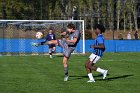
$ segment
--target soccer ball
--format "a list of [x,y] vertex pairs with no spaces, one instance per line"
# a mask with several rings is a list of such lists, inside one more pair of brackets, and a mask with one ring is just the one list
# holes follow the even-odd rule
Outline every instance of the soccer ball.
[[39,39],[43,38],[43,33],[41,32],[37,32],[36,34],[36,38]]

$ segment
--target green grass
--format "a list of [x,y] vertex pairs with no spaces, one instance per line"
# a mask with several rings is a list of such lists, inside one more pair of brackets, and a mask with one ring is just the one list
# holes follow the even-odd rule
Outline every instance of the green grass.
[[89,55],[72,55],[72,56],[69,61],[69,73],[70,77],[68,82],[64,82],[63,79],[63,70],[62,57],[60,56],[56,56],[55,58],[51,59],[50,60],[48,56],[24,56],[26,57],[20,56],[1,56],[0,59],[0,93],[139,93],[140,91],[140,53],[105,53],[104,57],[95,65],[109,70],[109,74],[106,80],[102,80],[102,78],[99,73],[95,72],[93,72],[94,77],[95,75],[96,83],[86,83],[88,79],[86,73],[84,66],[85,61],[87,60]]

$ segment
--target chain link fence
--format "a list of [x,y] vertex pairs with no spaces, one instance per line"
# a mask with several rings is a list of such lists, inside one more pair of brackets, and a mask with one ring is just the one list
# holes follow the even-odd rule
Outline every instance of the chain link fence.
[[[48,46],[46,45],[37,47],[33,46],[31,46],[31,42],[40,42],[45,40],[43,39],[36,39],[36,32],[40,32],[44,33],[44,37],[48,34],[49,30],[50,27],[54,28],[53,30],[55,34],[57,39],[61,39],[62,37],[60,35],[61,32],[66,31],[67,24],[72,23],[67,21],[62,22],[64,21],[57,22],[53,21],[19,21],[0,21],[0,54],[3,55],[26,55],[30,54],[31,55],[48,54]],[[82,33],[82,22],[71,22],[76,25],[76,28],[80,30]],[[74,52],[82,52],[82,42],[80,42],[79,45],[81,49],[77,48],[78,49]],[[62,53],[62,48],[58,47],[57,48],[56,52],[58,53]]]

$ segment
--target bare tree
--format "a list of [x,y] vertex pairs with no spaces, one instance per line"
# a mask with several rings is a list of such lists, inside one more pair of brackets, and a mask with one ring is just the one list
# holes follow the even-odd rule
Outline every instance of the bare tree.
[[113,26],[113,17],[114,5],[113,0],[109,0],[108,3],[108,7],[107,8],[109,16],[109,21],[108,19],[109,25],[110,32],[114,27]]
[[117,31],[119,31],[120,23],[120,18],[121,6],[121,1],[119,0],[117,2],[117,8],[116,6],[117,12]]
[[128,0],[127,3],[127,9],[128,17],[127,17],[129,21],[129,28],[131,32],[132,30],[132,24],[133,26],[132,19],[132,10],[133,6],[132,8],[133,4],[132,6],[132,0]]
[[6,9],[6,0],[2,0],[1,3],[2,1],[2,18],[5,19],[7,18]]
[[132,13],[134,18],[135,30],[138,31],[137,16],[137,12],[136,8],[137,4],[136,6],[137,2],[137,0],[132,0]]
[[[60,8],[63,15],[61,16],[68,16],[67,11],[66,13],[67,9],[67,6],[69,2],[68,0],[60,0],[59,3]],[[65,19],[65,18],[64,17],[64,19]]]
[[56,6],[57,0],[51,0],[53,1],[49,3],[51,3],[51,12],[50,10],[51,14],[50,12],[50,18],[53,19],[54,19]]
[[126,30],[126,21],[127,17],[126,19],[127,7],[127,3],[128,5],[127,0],[125,0],[123,4],[122,11],[122,17],[124,22],[123,23],[124,27],[123,25],[124,29],[124,33]]

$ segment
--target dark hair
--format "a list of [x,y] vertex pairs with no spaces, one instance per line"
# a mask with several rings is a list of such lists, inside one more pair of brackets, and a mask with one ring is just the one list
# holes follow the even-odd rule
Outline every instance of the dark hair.
[[102,33],[106,32],[105,31],[105,27],[103,25],[99,24],[98,23],[95,27],[96,30],[98,28],[101,32]]
[[49,30],[53,30],[55,29],[51,26],[50,28],[49,26]]
[[76,30],[75,29],[75,25],[71,23],[67,25],[68,28]]

